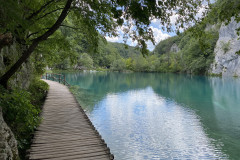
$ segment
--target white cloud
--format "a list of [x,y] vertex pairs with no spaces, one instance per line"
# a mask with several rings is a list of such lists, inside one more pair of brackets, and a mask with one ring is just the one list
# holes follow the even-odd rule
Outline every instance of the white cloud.
[[196,18],[201,18],[205,15],[202,14],[207,11],[206,10],[207,6],[206,5],[202,5],[204,6],[201,6],[196,16]]
[[132,46],[136,46],[137,45],[137,41],[133,41],[132,39],[129,39],[127,42],[128,45]]
[[[154,26],[149,27],[152,29],[155,40],[156,45],[161,41],[166,39],[170,37],[170,35],[166,33],[163,33],[161,29],[153,27]],[[150,41],[147,42],[148,46],[148,48],[151,52],[155,47]]]
[[151,24],[156,24],[156,25],[160,24],[159,21],[160,23],[159,19],[154,18],[151,22],[153,23]]
[[121,37],[117,36],[118,37],[109,37],[107,36],[105,37],[107,41],[112,42],[122,42],[123,41]]
[[[166,33],[162,33],[164,32],[159,28],[161,28],[159,21],[160,20],[154,19],[153,22],[155,22],[155,25],[150,26],[151,30],[152,29],[156,44],[157,44],[162,40],[166,39],[166,38],[170,37],[170,35]],[[123,27],[122,27],[118,29],[119,36],[115,37],[110,37],[108,36],[104,37],[108,40],[107,41],[113,42],[124,43],[123,38],[123,30],[122,32]],[[132,40],[130,37],[127,41],[127,44],[131,46],[136,46],[137,44],[137,42]],[[147,42],[148,48],[151,51],[156,47],[149,41]],[[159,25],[156,24],[158,24],[159,22]]]
[[153,34],[155,38],[156,43],[158,43],[162,40],[166,39],[166,38],[170,37],[170,35],[166,33],[163,33],[161,29],[150,26],[152,27],[149,27],[153,30]]
[[175,24],[179,16],[179,14],[173,13],[173,14],[170,18],[171,25],[174,26],[175,26]]

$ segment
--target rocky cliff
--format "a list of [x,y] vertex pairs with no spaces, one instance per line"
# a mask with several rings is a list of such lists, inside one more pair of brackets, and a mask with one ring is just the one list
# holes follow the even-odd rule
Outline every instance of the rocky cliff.
[[[17,142],[11,130],[7,125],[4,120],[2,114],[1,105],[0,108],[0,160],[14,160],[18,159],[18,153]],[[0,45],[0,76],[4,74],[17,59],[21,54],[24,47],[20,45],[13,40],[13,42],[9,44],[4,46]],[[31,60],[27,61],[29,62],[23,64],[21,68],[18,71],[10,80],[8,85],[12,88],[13,88],[17,87],[26,89],[29,86],[32,75],[33,69]],[[3,38],[0,37],[0,42]]]
[[[10,45],[6,46],[2,48],[0,48],[0,76],[3,75],[18,58],[21,54],[24,48],[24,47],[20,45],[15,42],[14,42]],[[17,73],[11,78],[9,82],[9,86],[16,87],[24,88],[28,88],[30,81],[32,77],[33,68],[32,65],[34,64],[32,64],[29,59],[27,62],[22,65],[21,69],[19,69]]]
[[4,121],[2,115],[2,110],[0,105],[0,160],[14,160],[18,159],[18,153],[17,142],[13,134],[10,129]]
[[236,52],[240,50],[240,41],[236,29],[240,27],[240,23],[237,23],[232,17],[232,21],[227,25],[222,24],[222,25],[219,31],[219,38],[218,40],[214,51],[215,55],[215,59],[213,64],[212,64],[210,69],[210,73],[217,74],[224,76],[240,76],[240,55],[236,54]]

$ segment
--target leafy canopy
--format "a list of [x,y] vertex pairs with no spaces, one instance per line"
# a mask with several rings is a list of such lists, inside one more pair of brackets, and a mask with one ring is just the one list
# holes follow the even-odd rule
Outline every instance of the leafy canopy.
[[[97,44],[98,40],[98,33],[105,36],[116,36],[118,27],[121,26],[125,33],[124,38],[126,39],[130,37],[138,42],[138,46],[141,48],[143,53],[147,53],[145,41],[149,40],[154,43],[154,39],[153,32],[149,26],[152,19],[159,19],[163,28],[169,31],[172,31],[170,18],[174,13],[179,15],[176,24],[181,27],[184,24],[192,23],[195,19],[194,15],[201,9],[202,4],[202,0],[166,0],[162,1],[144,0],[64,0],[23,0],[18,2],[14,0],[0,0],[1,5],[0,8],[0,33],[10,32],[20,39],[24,43],[28,44],[42,35],[51,28],[56,21],[67,2],[71,2],[71,6],[68,12],[68,20],[66,18],[61,26],[69,27],[73,29],[79,29],[80,32],[87,33],[89,41],[94,44]],[[70,18],[71,23],[68,22]]]

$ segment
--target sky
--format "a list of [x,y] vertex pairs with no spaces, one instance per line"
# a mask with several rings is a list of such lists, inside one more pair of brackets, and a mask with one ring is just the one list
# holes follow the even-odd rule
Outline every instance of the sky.
[[[167,32],[162,30],[162,25],[160,24],[160,20],[156,19],[154,19],[151,21],[150,28],[152,29],[156,44],[156,46],[159,42],[168,38],[176,35],[176,33],[174,32]],[[107,41],[112,42],[124,43],[123,38],[123,32],[119,27],[118,31],[119,35],[118,37],[110,37],[106,36]],[[176,21],[178,16],[177,14],[173,14],[170,18],[171,22],[171,24],[173,27],[173,29],[175,25],[174,25]],[[149,51],[153,51],[155,47],[149,40],[147,43]],[[197,15],[196,14],[197,19],[198,17],[202,17],[202,13],[205,11],[205,7],[203,6],[199,11]],[[130,38],[127,40],[127,44],[131,46],[136,46],[137,43],[132,41]],[[181,29],[180,32],[183,32],[184,30],[185,29]]]
[[[169,33],[168,32],[164,32],[161,28],[161,26],[159,20],[155,19],[156,20],[153,20],[150,26],[151,30],[152,29],[156,44],[157,44],[162,40],[166,39],[172,36],[177,35],[173,32]],[[104,37],[108,40],[106,41],[113,42],[124,43],[123,38],[123,32],[120,28],[118,31],[119,35],[118,37]],[[151,51],[156,47],[149,41],[147,42],[148,48]],[[136,46],[137,43],[132,41],[131,39],[128,39],[127,42],[128,45],[132,46]]]

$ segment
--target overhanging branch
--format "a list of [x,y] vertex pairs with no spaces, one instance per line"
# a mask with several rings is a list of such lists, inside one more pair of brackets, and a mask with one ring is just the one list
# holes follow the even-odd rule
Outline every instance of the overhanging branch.
[[47,16],[48,15],[49,15],[57,11],[64,9],[65,8],[58,8],[56,9],[51,11],[36,19],[37,20],[41,19]]
[[27,16],[27,20],[29,20],[36,16],[45,8],[50,4],[56,0],[51,0],[49,1],[44,5],[40,7],[40,9],[34,12],[28,17]]
[[27,36],[27,38],[31,38],[30,37],[39,33],[44,30],[51,29],[49,28],[44,28],[39,31],[31,33]]
[[7,88],[7,83],[8,81],[20,67],[29,57],[38,45],[40,42],[45,40],[57,30],[66,17],[68,13],[70,8],[73,1],[74,0],[67,0],[67,2],[64,8],[54,25],[46,32],[41,36],[35,39],[33,39],[32,43],[22,54],[22,55],[12,67],[0,78],[0,84]]

